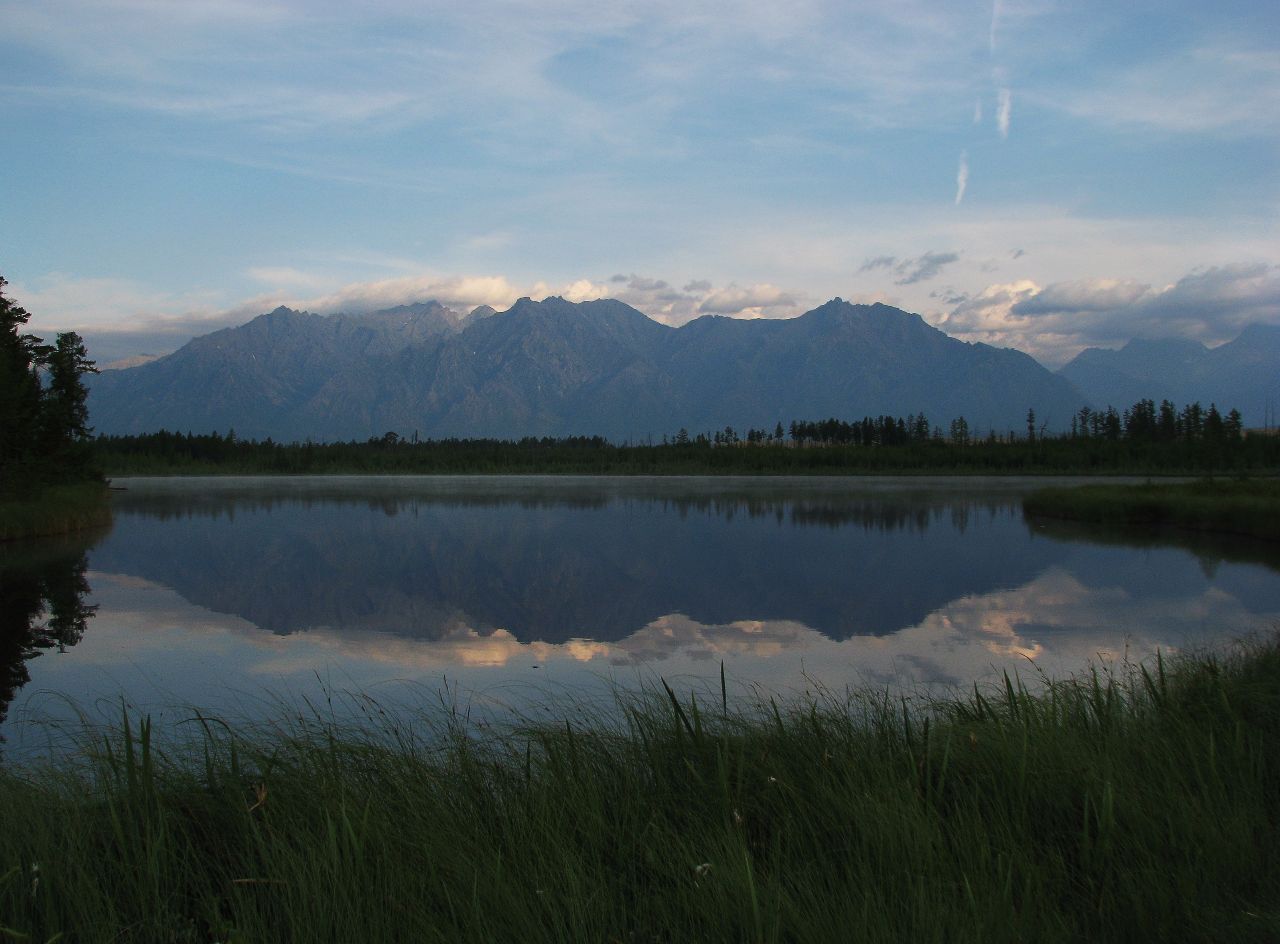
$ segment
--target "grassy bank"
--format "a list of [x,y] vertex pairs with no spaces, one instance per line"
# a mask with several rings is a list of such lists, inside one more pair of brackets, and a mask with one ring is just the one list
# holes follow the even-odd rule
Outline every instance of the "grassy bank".
[[1136,524],[1245,535],[1271,540],[1280,540],[1280,479],[1204,480],[1190,483],[1127,485],[1097,485],[1042,489],[1024,498],[1024,510],[1031,515],[1117,525]]
[[1252,437],[1233,442],[1133,442],[1095,438],[1047,438],[1035,441],[985,441],[961,445],[935,440],[890,445],[772,444],[718,446],[707,443],[619,445],[600,438],[501,440],[465,439],[460,440],[284,444],[223,437],[158,433],[143,436],[98,438],[90,444],[94,460],[111,475],[320,474],[572,474],[595,475],[874,475],[879,474],[1016,475],[1187,475],[1260,473],[1280,469],[1280,437]]
[[478,736],[459,718],[432,738],[385,718],[375,736],[298,721],[269,733],[236,733],[214,723],[188,725],[196,736],[184,749],[159,750],[146,722],[127,723],[74,769],[0,771],[0,936],[37,941],[329,941],[1273,941],[1280,935],[1280,648],[1272,641],[1224,658],[1201,657],[1057,683],[1035,696],[1012,682],[1003,692],[914,708],[869,694],[745,712],[664,694],[629,707],[624,719],[543,723]]
[[28,496],[0,496],[0,541],[60,534],[101,526],[110,523],[111,517],[108,488],[104,482],[93,481],[80,483],[48,486],[35,490]]

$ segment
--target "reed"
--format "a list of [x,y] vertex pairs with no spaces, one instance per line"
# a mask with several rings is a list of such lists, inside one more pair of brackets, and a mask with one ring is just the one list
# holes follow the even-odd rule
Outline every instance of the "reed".
[[300,713],[262,730],[193,717],[180,740],[158,737],[149,719],[123,713],[114,730],[89,734],[80,753],[48,766],[0,769],[0,938],[37,941],[994,941],[1273,941],[1280,930],[1280,648],[1273,639],[1229,652],[1099,668],[1079,677],[1029,686],[1017,678],[949,700],[898,699],[868,691],[736,708],[724,693],[693,695],[663,687],[596,714],[482,729],[459,712],[405,719],[368,702],[366,723],[349,727]]

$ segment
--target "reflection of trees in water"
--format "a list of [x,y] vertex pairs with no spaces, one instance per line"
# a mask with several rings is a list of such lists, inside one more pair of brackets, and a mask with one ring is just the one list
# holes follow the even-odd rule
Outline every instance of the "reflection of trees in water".
[[1134,548],[1180,548],[1195,554],[1205,575],[1211,578],[1220,563],[1256,563],[1280,572],[1280,545],[1251,536],[1184,529],[1160,525],[1121,522],[1113,523],[1076,521],[1036,516],[1023,516],[1027,528],[1034,534],[1065,542],[1088,542],[1094,544]]
[[922,493],[908,497],[836,492],[806,494],[803,489],[721,491],[705,494],[679,494],[669,486],[624,489],[573,485],[573,489],[545,487],[488,493],[415,492],[371,494],[339,488],[290,495],[251,489],[168,493],[143,490],[116,498],[115,511],[163,520],[205,518],[234,520],[236,513],[270,512],[275,509],[329,507],[366,508],[393,517],[441,507],[487,509],[509,507],[525,510],[598,510],[615,505],[655,503],[685,519],[694,514],[731,521],[740,516],[750,519],[773,518],[780,524],[834,528],[856,526],[869,531],[924,531],[947,515],[950,526],[964,533],[974,515],[984,512],[990,517],[1017,510],[1020,500],[1009,495],[967,496]]
[[17,693],[30,679],[27,663],[45,650],[54,649],[61,651],[78,643],[97,607],[84,604],[89,588],[85,575],[87,565],[86,548],[81,544],[40,547],[35,553],[10,552],[0,556],[0,724],[4,721],[10,704]]
[[[503,628],[520,642],[617,641],[667,614],[679,613],[707,626],[746,620],[797,621],[831,638],[888,633],[916,623],[952,599],[1027,580],[1048,564],[1051,546],[1026,539],[1015,493],[915,486],[859,487],[856,482],[771,483],[634,482],[518,487],[472,481],[430,489],[356,481],[342,489],[285,481],[251,489],[198,481],[121,493],[115,535],[94,553],[95,570],[136,575],[174,589],[188,601],[280,634],[324,628],[346,632],[373,631],[424,638],[445,638],[460,622],[483,636]],[[368,508],[370,497],[385,498],[401,510],[393,518]],[[185,517],[165,519],[175,508]]]

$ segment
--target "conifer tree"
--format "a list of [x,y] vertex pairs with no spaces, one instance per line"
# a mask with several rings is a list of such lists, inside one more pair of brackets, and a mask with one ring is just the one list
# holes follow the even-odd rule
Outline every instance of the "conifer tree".
[[40,338],[21,332],[31,315],[2,292],[7,282],[0,276],[0,493],[12,494],[59,479],[85,478],[88,463],[85,441],[89,434],[86,390],[81,379],[85,373],[96,372],[81,339],[75,332],[59,333],[55,347],[44,344]]
[[88,359],[82,339],[74,331],[57,334],[56,345],[47,360],[48,380],[42,403],[42,431],[45,438],[45,455],[51,459],[62,463],[64,473],[77,470],[82,466],[83,452],[79,448],[89,436],[87,400],[87,392],[82,380],[83,374],[96,372],[94,362]]
[[50,349],[34,336],[20,333],[31,315],[2,293],[7,281],[0,277],[0,489],[6,489],[16,482],[20,470],[32,458],[36,444],[41,405],[41,387],[37,371],[50,353]]

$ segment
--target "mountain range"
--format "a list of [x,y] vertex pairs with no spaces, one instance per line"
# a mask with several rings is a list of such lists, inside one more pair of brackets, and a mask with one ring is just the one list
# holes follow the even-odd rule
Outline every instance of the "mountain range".
[[1212,349],[1198,342],[1180,339],[1134,339],[1118,350],[1088,348],[1058,371],[1098,404],[1129,405],[1142,398],[1167,399],[1179,405],[1198,400],[1205,406],[1215,402],[1224,413],[1232,407],[1240,410],[1247,425],[1275,425],[1275,412],[1280,403],[1280,326],[1257,324],[1247,327],[1236,339]]
[[[853,305],[838,298],[791,320],[749,320],[706,316],[674,329],[612,299],[575,303],[554,296],[540,302],[524,298],[502,313],[486,306],[463,314],[432,301],[365,314],[321,316],[282,307],[237,326],[194,339],[173,354],[133,368],[105,371],[90,380],[92,423],[101,433],[234,430],[242,436],[290,441],[364,439],[389,431],[426,438],[594,435],[639,441],[687,428],[691,433],[733,426],[740,430],[798,419],[924,414],[937,426],[963,415],[973,430],[1024,430],[1029,407],[1049,429],[1062,429],[1085,403],[1127,405],[1142,396],[1164,396],[1143,380],[1141,346],[1117,367],[1105,356],[1124,352],[1086,352],[1056,375],[1022,352],[959,341],[930,326],[919,316],[883,304]],[[1264,377],[1280,360],[1265,352],[1252,372],[1236,371],[1242,385]],[[1095,395],[1106,383],[1124,396]],[[1239,350],[1243,359],[1254,346],[1249,340]]]

